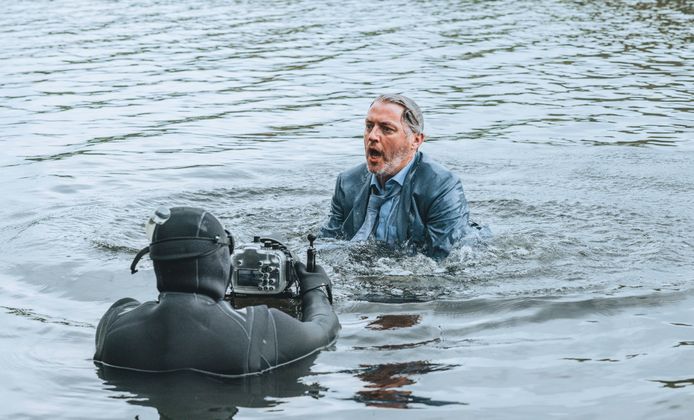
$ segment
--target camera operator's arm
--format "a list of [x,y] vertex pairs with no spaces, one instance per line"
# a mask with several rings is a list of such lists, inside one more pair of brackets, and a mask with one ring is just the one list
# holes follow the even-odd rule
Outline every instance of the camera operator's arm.
[[282,363],[301,358],[321,348],[326,346],[334,341],[340,328],[339,322],[326,293],[326,287],[330,287],[330,281],[325,272],[320,266],[316,266],[316,272],[307,272],[303,263],[297,263],[295,267],[299,276],[300,288],[302,296],[302,304],[303,320],[299,321],[280,311],[274,309],[270,310],[276,326],[276,330],[278,346],[278,361]]
[[315,265],[315,272],[308,272],[305,265],[300,262],[295,264],[296,271],[299,277],[300,292],[302,296],[302,304],[303,322],[314,322],[329,327],[336,326],[335,333],[339,328],[339,323],[332,307],[332,283],[322,267]]

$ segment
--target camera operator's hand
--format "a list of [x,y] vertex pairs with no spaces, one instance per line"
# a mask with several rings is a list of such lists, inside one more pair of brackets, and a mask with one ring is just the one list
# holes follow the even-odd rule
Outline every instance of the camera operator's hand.
[[327,296],[332,304],[332,283],[322,267],[318,265],[315,266],[315,272],[308,272],[305,265],[300,262],[295,262],[295,269],[298,275],[299,279],[300,292],[302,296],[312,290],[322,287],[326,287]]

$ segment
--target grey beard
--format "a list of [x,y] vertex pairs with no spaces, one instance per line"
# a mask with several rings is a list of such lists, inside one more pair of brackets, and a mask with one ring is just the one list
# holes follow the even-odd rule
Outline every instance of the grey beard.
[[381,169],[376,171],[368,170],[373,174],[380,177],[385,175],[392,176],[396,174],[392,172],[408,157],[408,150],[402,149],[389,161],[385,163]]

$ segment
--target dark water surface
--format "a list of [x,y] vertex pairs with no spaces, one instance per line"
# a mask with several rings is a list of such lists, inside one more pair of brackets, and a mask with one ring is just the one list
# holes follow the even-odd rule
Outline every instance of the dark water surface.
[[[281,417],[352,419],[359,416],[413,418],[689,418],[694,405],[694,120],[692,116],[694,11],[689,1],[387,1],[376,4],[348,1],[211,2],[57,1],[7,2],[0,13],[0,319],[0,418],[226,418]],[[127,268],[136,251],[145,244],[143,222],[159,204],[201,206],[220,216],[240,241],[260,232],[280,232],[301,255],[306,250],[305,236],[325,220],[336,173],[362,160],[362,118],[376,94],[397,91],[409,94],[422,105],[429,142],[422,148],[462,177],[474,220],[490,228],[492,238],[471,238],[442,263],[323,241],[319,259],[335,280],[336,308],[344,329],[335,347],[297,365],[243,381],[226,381],[193,375],[131,377],[96,369],[91,360],[96,323],[113,301],[126,295],[145,301],[157,297],[150,263],[132,277]]]

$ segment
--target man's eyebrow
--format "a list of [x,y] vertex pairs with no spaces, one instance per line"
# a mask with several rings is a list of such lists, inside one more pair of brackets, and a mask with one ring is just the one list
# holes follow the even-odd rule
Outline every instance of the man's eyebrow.
[[374,121],[368,118],[368,117],[366,118],[365,119],[365,124],[376,124],[390,128],[395,129],[397,129],[397,124],[391,122],[386,120],[387,121]]

